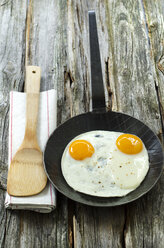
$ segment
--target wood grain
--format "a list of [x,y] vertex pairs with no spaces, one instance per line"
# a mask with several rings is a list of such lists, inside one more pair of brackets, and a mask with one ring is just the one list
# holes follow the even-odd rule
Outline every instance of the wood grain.
[[[163,198],[164,180],[164,175],[162,174],[161,178],[155,187],[144,197],[130,205],[127,209],[127,222],[125,232],[125,239],[126,247],[156,247],[163,248],[164,239],[163,235],[164,231],[164,211],[163,207],[164,202]],[[152,62],[152,73],[156,87],[157,95],[159,92],[159,107],[162,106],[161,112],[163,115],[163,84],[164,76],[159,68],[159,61],[162,61],[163,47],[163,24],[162,5],[162,1],[149,1],[145,0],[143,2],[145,10],[145,20],[147,24],[147,36],[150,43],[150,58]],[[157,134],[161,132],[160,128]]]
[[8,123],[9,101],[9,92],[13,89],[21,91],[23,86],[24,74],[24,62],[25,34],[26,2],[19,3],[19,1],[15,1],[14,4],[8,1],[2,1],[0,8],[0,62],[0,138],[1,142],[0,149],[0,162],[2,170],[0,172],[0,176],[2,184],[2,187],[6,187],[7,166],[8,152]]
[[89,248],[90,247],[123,247],[124,237],[123,235],[125,218],[124,207],[106,208],[105,209],[101,208],[83,206],[79,204],[76,207],[74,219],[74,229],[75,233],[74,238],[74,247],[85,247]]
[[160,104],[163,123],[164,125],[164,84],[163,86],[164,78],[164,12],[163,1],[161,0],[155,1],[149,0],[151,1],[144,0],[143,2],[145,10],[145,16],[147,24],[148,32],[148,36],[150,40],[151,57],[154,68],[154,81],[155,79],[157,93],[159,94],[159,104]]
[[19,247],[20,225],[19,213],[7,211],[4,208],[4,202],[6,186],[7,171],[8,153],[8,125],[9,103],[9,94],[10,90],[17,90],[21,91],[23,87],[24,79],[24,64],[25,42],[26,14],[27,2],[25,1],[14,1],[1,1],[0,6],[0,71],[0,169],[0,183],[1,187],[0,192],[0,234],[0,247]]
[[[58,91],[58,110],[64,120],[65,117],[61,110],[60,101],[63,101],[64,97],[63,91],[64,85],[64,70],[66,61],[65,56],[66,43],[64,26],[66,21],[64,13],[66,12],[66,8],[65,1],[51,1],[53,0],[45,1],[46,0],[39,1],[35,0],[29,2],[26,35],[26,65],[36,65],[41,67],[42,74],[41,81],[41,91],[50,89],[55,87]],[[68,247],[68,218],[67,199],[59,195],[57,203],[57,209],[48,215],[42,216],[32,212],[28,213],[23,212],[22,223],[22,228],[24,231],[21,236],[22,247],[64,247]],[[60,118],[58,118],[58,122],[60,123]]]
[[164,101],[163,83],[163,29],[162,0],[151,1],[143,0],[130,1],[120,0],[85,1],[75,0],[41,0],[17,1],[2,1],[0,5],[0,60],[0,138],[0,224],[0,247],[78,247],[130,247],[148,247],[162,248],[164,241],[164,228],[163,197],[164,183],[162,177],[156,186],[146,195],[140,199],[128,205],[115,208],[94,208],[75,203],[58,194],[57,209],[49,214],[41,214],[28,211],[5,211],[4,204],[7,169],[8,135],[8,119],[9,103],[8,94],[11,89],[22,91],[24,87],[24,66],[30,64],[39,65],[42,69],[41,90],[46,90],[55,87],[58,91],[58,124],[75,115],[91,109],[89,41],[88,32],[88,9],[96,9],[98,31],[105,91],[106,103],[109,109],[125,112],[138,118],[148,125],[159,135],[161,131],[159,104],[157,93],[159,92],[159,99],[162,106]]
[[[58,27],[63,26],[63,20],[65,9],[57,1],[57,4],[52,1],[40,1],[40,8],[38,5],[38,1],[31,1],[31,8],[27,14],[32,15],[30,24],[31,28],[29,40],[27,35],[28,25],[26,25],[26,16],[27,6],[25,1],[23,5],[18,1],[11,1],[0,8],[0,18],[1,23],[6,23],[6,30],[1,30],[1,42],[2,40],[1,49],[1,60],[3,61],[1,69],[1,89],[4,89],[1,95],[4,99],[2,99],[1,111],[3,111],[2,120],[2,124],[5,128],[2,126],[0,131],[3,142],[3,151],[1,151],[2,164],[5,172],[5,178],[7,174],[7,155],[8,145],[6,142],[8,138],[8,127],[4,123],[8,121],[8,110],[9,106],[8,101],[8,94],[11,89],[22,90],[24,86],[24,71],[25,61],[29,62],[25,64],[30,64],[41,65],[37,62],[41,60],[42,74],[42,90],[53,88],[55,83],[59,81],[54,80],[54,63],[60,63],[61,72],[56,75],[61,75],[63,82],[64,80],[63,59],[64,50],[63,52],[62,45],[59,51],[58,60],[52,63],[54,54],[54,42],[54,38],[57,26],[60,33],[61,39],[58,45],[62,43],[62,35],[64,36],[63,31]],[[9,211],[4,209],[4,203],[5,191],[1,189],[0,194],[1,212],[0,219],[0,231],[2,235],[0,235],[0,247],[68,247],[67,199],[59,195],[58,198],[58,209],[50,214],[41,214],[28,211]],[[61,23],[54,23],[53,23],[55,15],[60,13],[61,17]],[[51,29],[47,31],[47,27],[44,22],[49,15],[48,24],[49,28],[55,27],[54,33]],[[26,49],[28,42],[31,49],[27,59],[25,59]],[[6,180],[1,181],[6,187]],[[49,52],[47,52],[47,47],[49,47]],[[45,44],[43,44],[45,36]],[[2,173],[2,179],[4,176]]]

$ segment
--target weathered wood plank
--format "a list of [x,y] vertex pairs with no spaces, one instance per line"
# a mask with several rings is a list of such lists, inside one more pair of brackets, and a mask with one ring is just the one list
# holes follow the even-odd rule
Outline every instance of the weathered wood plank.
[[113,110],[118,110],[132,115],[140,119],[157,133],[159,133],[160,127],[158,104],[156,93],[151,60],[150,55],[149,42],[147,37],[146,22],[145,24],[144,14],[141,1],[106,1],[106,7],[108,15],[108,24],[109,36],[111,40],[111,46],[109,60],[109,75],[111,90],[113,93]]
[[[164,175],[162,175],[159,181],[155,187],[143,198],[130,205],[127,209],[127,221],[125,233],[125,239],[126,247],[155,247],[162,248],[164,243],[164,239],[163,235],[164,231],[164,210],[162,206],[164,205],[163,193],[164,187]],[[163,68],[158,66],[162,62],[163,50],[163,22],[162,1],[150,1],[144,0],[144,6],[146,13],[146,18],[148,30],[148,39],[150,39],[150,48],[152,64],[152,70],[155,83],[160,96],[159,99],[161,105],[163,106],[163,95],[164,97],[163,84],[164,76],[161,69]]]
[[144,247],[148,248],[150,247],[159,248],[163,248],[164,239],[163,235],[164,231],[164,221],[163,206],[164,202],[163,197],[164,184],[163,175],[156,186],[146,195],[140,199],[127,206],[126,222],[124,236],[125,234],[125,247],[129,248],[134,247]]
[[15,3],[2,1],[0,8],[0,61],[0,103],[1,101],[0,109],[0,135],[1,139],[0,154],[0,162],[2,166],[2,169],[0,173],[1,183],[4,184],[4,178],[6,178],[7,161],[8,147],[8,127],[9,95],[10,90],[14,89],[17,90],[22,90],[24,74],[23,75],[24,67],[24,52],[25,44],[24,46],[25,34],[25,29],[26,7],[26,2],[22,3],[18,3],[16,0]]
[[84,247],[88,248],[93,247],[106,247],[104,248],[111,247],[123,247],[124,239],[123,233],[124,229],[125,218],[124,207],[106,208],[100,208],[83,206],[79,204],[76,207],[74,219],[74,247]]
[[162,0],[155,1],[149,0],[151,1],[143,0],[143,2],[145,10],[146,19],[148,27],[148,34],[150,41],[151,56],[153,64],[154,64],[154,69],[155,73],[154,78],[156,82],[157,89],[159,92],[159,100],[162,107],[162,112],[163,122],[164,124],[164,84],[163,86],[164,78],[164,5]]
[[14,211],[11,211],[13,212],[4,209],[4,205],[5,195],[4,190],[1,190],[0,188],[0,224],[1,222],[0,229],[0,234],[1,232],[0,239],[0,247],[19,247],[20,245],[20,241],[19,237],[21,230],[20,219],[20,215],[18,212]]
[[[64,21],[64,16],[61,15],[65,12],[65,8],[61,14],[60,6],[57,2],[51,1],[47,2],[43,0],[39,2],[31,0],[29,2],[29,8],[27,21],[26,40],[26,65],[35,65],[40,66],[42,71],[41,73],[42,77],[41,78],[41,91],[44,90],[54,88],[54,81],[57,89],[57,83],[54,79],[55,72],[55,63],[57,63],[55,54],[57,45],[56,42],[60,41],[60,46],[64,40],[62,36],[63,34],[62,30],[59,29],[61,25],[60,21]],[[58,48],[58,52],[61,53],[61,49]],[[64,64],[62,62],[61,66]],[[59,68],[59,73],[61,70]],[[61,56],[61,54],[58,55]]]
[[[85,1],[72,1],[68,0],[67,3],[68,8],[67,11],[67,41],[68,45],[67,52],[67,69],[69,77],[70,84],[70,88],[71,116],[84,112],[89,109],[89,104],[90,98],[89,91],[90,87],[89,74],[89,66],[88,61],[89,49],[88,44],[89,40],[88,35],[87,10]],[[66,78],[66,88],[68,83],[67,76]],[[80,4],[84,6],[84,8],[80,8]]]
[[[2,18],[1,23],[6,23],[6,28],[5,33],[1,35],[2,47],[2,68],[1,79],[2,89],[6,88],[7,96],[4,91],[2,92],[3,101],[8,113],[8,94],[11,89],[23,90],[24,77],[25,53],[29,56],[26,59],[26,64],[39,64],[42,68],[42,90],[57,87],[57,82],[59,87],[65,87],[60,85],[60,81],[64,82],[64,52],[61,43],[65,46],[64,39],[64,30],[59,28],[64,26],[65,2],[56,3],[53,1],[40,1],[40,3],[31,0],[28,15],[29,16],[27,26],[26,23],[26,4],[23,5],[17,2],[10,2],[3,6],[1,17]],[[4,192],[1,190],[1,221],[2,225],[0,225],[2,235],[0,241],[1,247],[68,247],[68,240],[67,205],[67,200],[59,194],[58,199],[58,208],[53,213],[44,215],[27,211],[6,211],[3,206],[4,202]],[[7,166],[7,153],[8,145],[6,141],[8,137],[8,126],[5,126],[6,130],[6,135],[3,128],[1,128],[3,141],[6,145],[6,154],[2,150],[2,166],[3,164],[6,178]],[[61,70],[56,69],[57,73],[56,74],[57,80],[54,80],[54,64],[57,64]],[[7,185],[5,179],[1,180],[1,184]],[[4,121],[7,115],[2,117],[2,123],[4,126]],[[58,38],[53,38],[58,33]],[[4,28],[0,31],[4,33]],[[44,24],[47,19],[47,25]],[[3,110],[3,104],[0,110]],[[56,51],[57,55],[53,56]],[[27,31],[25,36],[25,28]],[[61,88],[58,92],[62,92]],[[58,49],[54,46],[59,46]],[[6,49],[4,49],[7,43]],[[27,39],[25,43],[25,38]]]
[[8,123],[9,101],[9,94],[10,90],[17,90],[21,91],[23,87],[24,75],[24,66],[25,38],[25,28],[27,1],[19,1],[1,1],[0,6],[0,73],[0,188],[0,235],[0,247],[19,247],[20,239],[19,241],[20,229],[20,220],[19,215],[16,211],[12,212],[4,210],[4,203],[6,184],[7,173],[8,151]]
[[[41,86],[41,90],[47,90],[55,87],[58,92],[58,111],[63,119],[65,118],[65,114],[61,112],[64,106],[60,103],[64,103],[64,84],[65,76],[64,74],[66,66],[66,51],[67,45],[65,25],[66,27],[66,18],[65,14],[67,10],[66,1],[40,0],[42,1],[32,0],[29,3],[29,9],[27,22],[26,51],[26,64],[35,65],[40,66],[42,71]],[[37,214],[32,212],[27,213],[23,211],[21,224],[22,232],[20,233],[21,247],[68,247],[68,222],[67,199],[64,197],[58,194],[57,209],[48,215]],[[58,124],[62,120],[58,118]]]

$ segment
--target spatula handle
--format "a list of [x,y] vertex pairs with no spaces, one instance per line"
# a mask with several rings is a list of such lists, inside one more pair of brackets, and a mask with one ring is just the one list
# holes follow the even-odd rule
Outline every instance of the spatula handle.
[[24,140],[22,145],[29,148],[38,148],[37,137],[37,129],[38,113],[39,101],[40,83],[41,75],[41,71],[40,67],[34,66],[27,66],[26,69],[26,74],[25,89],[27,94],[26,97],[26,124]]

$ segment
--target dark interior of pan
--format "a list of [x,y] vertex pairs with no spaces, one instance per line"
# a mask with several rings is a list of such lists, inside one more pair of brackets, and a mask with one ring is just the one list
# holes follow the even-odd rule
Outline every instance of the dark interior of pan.
[[[163,152],[161,144],[158,138],[148,126],[131,116],[121,113],[111,111],[107,112],[105,107],[105,103],[103,83],[100,58],[96,22],[95,13],[91,10],[89,13],[90,49],[91,55],[91,71],[92,93],[92,101],[93,111],[76,116],[68,120],[57,128],[50,137],[46,145],[44,153],[44,161],[45,169],[49,179],[57,190],[72,200],[85,204],[95,206],[115,206],[127,203],[137,199],[149,191],[155,184],[161,175],[163,164]],[[134,134],[141,138],[147,149],[149,157],[149,170],[144,180],[138,188],[127,195],[123,197],[97,197],[81,193],[74,190],[69,186],[62,175],[61,166],[61,160],[64,150],[67,145],[74,137],[86,132],[95,130],[103,130],[121,132]]]

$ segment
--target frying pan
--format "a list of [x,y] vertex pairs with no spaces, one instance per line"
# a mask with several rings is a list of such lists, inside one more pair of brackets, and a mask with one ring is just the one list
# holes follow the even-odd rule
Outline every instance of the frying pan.
[[[160,141],[150,128],[137,119],[125,114],[117,112],[107,112],[106,110],[102,74],[98,39],[96,23],[96,19],[94,11],[89,11],[89,22],[90,44],[91,66],[92,97],[92,103],[93,111],[76,116],[68,120],[54,131],[47,142],[44,153],[44,164],[47,175],[49,179],[57,190],[69,198],[73,200],[84,204],[104,207],[121,205],[133,201],[137,199],[149,191],[155,184],[161,175],[163,164],[163,152]],[[61,160],[63,152],[68,143],[76,136],[86,132],[94,130],[103,130],[121,132],[134,134],[141,138],[147,149],[149,157],[149,170],[144,180],[138,188],[124,197],[97,197],[81,193],[74,190],[69,186],[62,175],[61,166]]]

